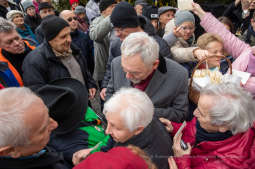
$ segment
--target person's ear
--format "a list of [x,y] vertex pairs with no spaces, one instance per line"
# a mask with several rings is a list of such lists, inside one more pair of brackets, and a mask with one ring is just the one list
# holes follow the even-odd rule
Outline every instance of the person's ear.
[[156,60],[153,64],[153,70],[156,70],[158,67],[160,61],[158,60],[160,59],[156,59]]
[[0,147],[0,156],[10,156],[10,153],[14,150],[12,149],[15,149],[10,146],[3,146],[5,147]]
[[139,127],[134,131],[134,135],[138,135],[145,129],[143,128],[145,127],[141,126]]

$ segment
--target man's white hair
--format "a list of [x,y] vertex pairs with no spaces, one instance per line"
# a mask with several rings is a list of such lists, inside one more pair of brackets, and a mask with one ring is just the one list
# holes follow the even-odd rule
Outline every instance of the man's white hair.
[[122,88],[118,91],[104,104],[104,108],[103,112],[106,116],[107,113],[121,114],[120,115],[123,119],[126,126],[129,130],[131,132],[138,128],[139,126],[143,126],[144,128],[148,126],[152,120],[154,112],[154,107],[152,102],[148,96],[147,97],[146,93],[134,88]]
[[0,90],[0,147],[7,146],[21,146],[29,144],[29,134],[28,136],[29,131],[28,126],[25,125],[24,118],[25,111],[27,111],[27,108],[33,104],[35,100],[36,95],[29,89],[24,87],[11,87],[13,88],[8,88]]
[[16,28],[15,24],[10,21],[7,20],[1,17],[0,18],[0,33],[9,33],[15,30],[16,32]]
[[142,59],[147,66],[152,66],[155,61],[159,58],[159,46],[157,42],[154,39],[144,32],[135,32],[137,33],[132,33],[127,36],[123,42],[121,46],[121,51],[122,57],[131,57],[137,54],[140,54]]
[[201,92],[201,95],[205,95],[210,96],[215,98],[213,106],[209,112],[211,119],[211,124],[218,126],[225,125],[230,127],[230,131],[234,134],[241,133],[247,131],[253,124],[255,120],[255,102],[253,99],[252,95],[239,86],[232,83],[221,83],[223,84],[211,85],[206,86]]

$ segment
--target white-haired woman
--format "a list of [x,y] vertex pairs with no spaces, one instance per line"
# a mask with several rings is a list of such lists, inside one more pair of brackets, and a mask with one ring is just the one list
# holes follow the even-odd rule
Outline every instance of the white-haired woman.
[[[170,122],[165,119],[161,120],[167,125],[167,129],[174,135],[174,142],[173,149],[175,157],[169,159],[170,169],[174,169],[178,166],[179,169],[185,168],[186,169],[194,168],[198,169],[207,168],[222,168],[226,169],[255,168],[255,143],[255,126],[254,122],[255,118],[255,104],[251,94],[246,91],[239,86],[231,83],[223,83],[219,85],[209,85],[202,90],[200,98],[199,97],[198,107],[194,112],[194,117],[192,121],[188,122],[185,128],[183,129],[182,134],[175,134],[181,124]],[[180,145],[181,139],[188,144],[187,150],[183,150]]]

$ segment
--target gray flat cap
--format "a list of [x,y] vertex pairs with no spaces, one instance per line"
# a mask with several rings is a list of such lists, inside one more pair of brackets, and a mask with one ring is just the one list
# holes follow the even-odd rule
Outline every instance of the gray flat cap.
[[159,16],[164,13],[168,11],[172,11],[176,12],[176,8],[169,6],[162,6],[164,7],[160,7],[158,10],[158,14]]

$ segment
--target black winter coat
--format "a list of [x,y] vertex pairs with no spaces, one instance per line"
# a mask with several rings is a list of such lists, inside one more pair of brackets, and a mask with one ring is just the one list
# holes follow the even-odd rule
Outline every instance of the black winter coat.
[[47,149],[46,152],[38,157],[30,158],[21,158],[16,159],[8,157],[0,157],[0,169],[71,169],[71,166],[65,162],[62,155],[57,153],[53,151],[48,148],[45,149]]
[[33,32],[34,34],[36,29],[40,24],[41,23],[41,19],[39,15],[37,13],[35,17],[28,16],[30,15],[26,15],[24,19],[25,24],[29,25],[31,29]]
[[91,75],[93,75],[94,67],[94,62],[93,45],[93,41],[92,41],[87,33],[82,32],[78,30],[71,32],[72,43],[73,42],[77,47],[79,47],[84,57],[86,58],[88,66],[88,69]]
[[42,28],[42,24],[40,24],[35,30],[35,35],[37,40],[39,44],[43,43],[44,39],[44,34]]
[[[150,36],[154,38],[157,42],[159,46],[159,56],[161,57],[165,57],[171,59],[172,57],[169,47],[166,41],[161,38],[161,37],[157,35],[155,30],[153,26],[148,19],[142,16],[139,16],[140,25],[143,30]],[[109,55],[106,67],[106,71],[104,77],[101,88],[107,88],[108,83],[111,77],[111,63],[114,58],[120,56],[121,54],[121,49],[120,51],[121,43],[122,43],[119,38],[118,38],[111,42],[109,51]]]
[[[0,17],[2,17],[6,19],[6,14],[8,13],[8,9],[7,11],[6,7],[0,5]],[[13,10],[20,10],[20,8],[18,6],[11,3],[9,3],[9,5],[12,11]]]
[[[48,42],[45,41],[34,50],[27,55],[24,61],[22,66],[23,74],[23,81],[25,86],[29,86],[30,87],[34,90],[43,85],[55,80],[64,78],[68,77],[72,77],[71,76],[68,70],[60,60],[60,59],[56,57],[51,48]],[[79,64],[82,72],[83,74],[84,80],[88,89],[92,88],[96,88],[96,84],[94,80],[89,72],[87,68],[86,58],[82,56],[82,55],[79,48],[72,44],[71,43],[71,47],[73,54],[73,55]]]
[[250,21],[253,15],[254,11],[255,10],[251,10],[250,13],[250,15],[244,19],[243,20],[242,15],[243,9],[242,11],[241,3],[240,3],[236,6],[235,7],[235,2],[233,2],[226,10],[223,15],[224,16],[228,17],[233,23],[234,25],[235,31],[237,31],[239,27],[241,29],[241,33],[245,33],[244,32],[248,27],[250,23]]
[[139,135],[133,137],[124,143],[118,143],[114,146],[124,146],[133,145],[138,147],[145,151],[156,165],[158,169],[169,169],[168,161],[168,157],[172,155],[173,155],[172,146],[172,140],[169,134],[164,127],[157,119],[154,119]]

